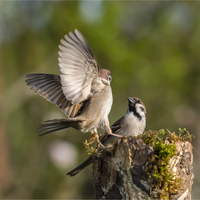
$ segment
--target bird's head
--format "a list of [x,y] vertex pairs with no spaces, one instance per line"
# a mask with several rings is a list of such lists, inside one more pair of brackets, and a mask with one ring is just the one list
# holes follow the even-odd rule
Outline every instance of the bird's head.
[[128,112],[132,112],[134,116],[135,115],[140,121],[144,116],[145,118],[146,109],[143,103],[139,98],[135,97],[128,97],[128,103],[129,101],[128,108]]
[[110,85],[111,81],[112,83],[112,79],[111,72],[109,70],[105,69],[100,69],[99,72],[102,82],[107,85]]

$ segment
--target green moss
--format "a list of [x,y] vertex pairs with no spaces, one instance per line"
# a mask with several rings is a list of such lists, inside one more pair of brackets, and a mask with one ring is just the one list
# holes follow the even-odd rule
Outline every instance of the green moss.
[[90,149],[90,152],[88,152],[88,155],[93,155],[96,151],[92,146]]
[[146,164],[145,169],[149,177],[148,181],[152,192],[151,191],[151,196],[155,198],[165,199],[169,199],[171,194],[176,194],[179,189],[180,189],[182,182],[182,178],[172,171],[172,170],[169,166],[170,159],[175,156],[177,155],[175,142],[179,140],[180,141],[187,141],[191,142],[192,138],[192,137],[186,129],[179,129],[178,135],[169,131],[165,132],[163,129],[159,131],[149,131],[144,133],[142,137],[144,141],[146,144],[150,144],[153,146],[154,152],[149,160]]

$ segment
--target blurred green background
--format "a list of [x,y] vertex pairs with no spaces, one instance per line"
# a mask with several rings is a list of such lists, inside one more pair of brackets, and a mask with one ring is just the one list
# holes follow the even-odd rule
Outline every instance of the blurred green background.
[[109,117],[111,124],[126,113],[128,96],[135,96],[141,98],[147,109],[147,125],[146,130],[158,130],[162,128],[177,132],[179,127],[186,128],[196,136],[193,144],[195,148],[194,155],[194,172],[195,176],[192,194],[192,198],[200,199],[200,176],[198,172],[200,168],[200,138],[199,134],[200,130],[200,37],[200,2],[164,2],[101,1],[0,1],[0,120],[0,198],[80,198],[95,198],[92,182],[92,170],[91,166],[74,177],[69,177],[64,174],[70,170],[85,159],[87,155],[82,142],[91,135],[89,133],[83,134],[72,129],[51,134],[41,137],[37,137],[36,128],[44,120],[65,117],[58,108],[39,96],[32,93],[24,82],[24,74],[34,72],[52,73],[59,74],[58,61],[58,46],[64,35],[76,28],[85,36],[92,48],[101,67],[109,69],[112,73],[113,80],[112,85],[114,100],[113,106]]

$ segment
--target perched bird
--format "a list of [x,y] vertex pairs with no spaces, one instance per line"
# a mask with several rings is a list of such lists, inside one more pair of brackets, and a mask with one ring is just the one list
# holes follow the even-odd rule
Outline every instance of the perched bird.
[[25,75],[26,79],[25,81],[28,86],[33,86],[29,89],[45,98],[53,104],[56,104],[68,118],[64,119],[55,119],[46,121],[38,127],[42,135],[52,132],[72,127],[82,132],[90,132],[98,138],[97,132],[97,128],[103,129],[108,134],[112,134],[108,118],[108,113],[109,115],[112,106],[113,100],[112,92],[110,84],[112,80],[111,72],[106,69],[99,69],[99,66],[91,49],[88,43],[82,34],[76,29],[75,33],[69,32],[61,42],[59,54],[59,60],[60,76],[51,74],[37,74],[37,73]]
[[[121,118],[117,121],[111,126],[111,129],[114,134],[117,134],[123,136],[137,136],[143,134],[144,130],[146,126],[146,119],[145,112],[146,114],[146,109],[143,103],[139,98],[133,97],[128,97],[128,109],[126,115]],[[72,176],[73,176],[80,172],[82,170],[93,162],[93,157],[89,156],[85,161],[68,173],[66,174]],[[112,146],[112,144],[115,138],[114,136],[105,134],[101,139],[101,143],[106,147]]]

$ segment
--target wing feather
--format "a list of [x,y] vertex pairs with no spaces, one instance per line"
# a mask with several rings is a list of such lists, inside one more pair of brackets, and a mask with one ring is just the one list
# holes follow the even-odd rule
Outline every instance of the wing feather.
[[[92,51],[87,41],[78,30],[75,30],[75,33],[70,32],[68,35],[65,35],[64,39],[61,40],[61,45],[59,45],[60,50],[59,55],[59,64],[61,75],[60,74],[62,88],[63,92],[67,99],[71,101],[73,105],[86,100],[92,95],[92,83],[94,79],[99,79],[99,68]],[[99,84],[103,84],[100,82],[99,80]]]
[[102,88],[103,84],[99,75],[99,67],[95,59],[93,52],[88,43],[81,33],[77,30],[75,30],[75,34],[71,32],[67,35],[61,40],[59,55],[59,66],[61,74],[60,76],[49,74],[26,74],[26,84],[37,94],[45,98],[52,103],[57,105],[68,117],[73,117],[77,116],[84,105],[84,101],[93,95],[93,92],[96,92],[93,85],[95,83],[96,88]]
[[43,97],[49,101],[53,104],[56,104],[63,112],[65,114],[69,117],[76,117],[83,104],[82,103],[75,105],[74,105],[68,100],[66,98],[63,92],[61,83],[60,78],[59,76],[51,74],[28,74],[25,76],[26,80],[25,81],[28,86],[32,86],[31,87],[30,89],[34,91],[37,95],[38,94]]

